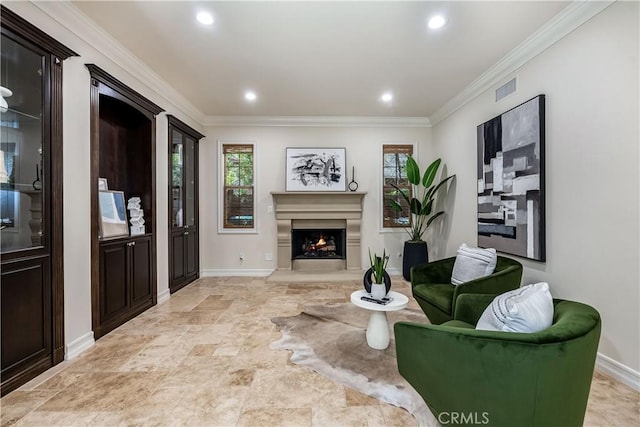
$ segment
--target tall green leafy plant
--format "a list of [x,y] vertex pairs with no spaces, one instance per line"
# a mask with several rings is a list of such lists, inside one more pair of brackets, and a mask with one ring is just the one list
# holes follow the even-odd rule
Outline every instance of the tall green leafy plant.
[[[406,166],[407,177],[412,189],[412,197],[406,194],[406,191],[393,184],[391,184],[399,193],[403,197],[409,208],[411,219],[411,224],[405,229],[410,237],[409,241],[422,241],[423,234],[436,218],[444,214],[444,211],[434,212],[436,196],[439,189],[443,187],[445,183],[452,179],[455,175],[448,176],[435,185],[434,181],[441,163],[441,159],[437,159],[430,164],[423,175],[421,175],[420,169],[413,156],[408,156]],[[395,199],[389,199],[389,203],[394,210],[398,212],[403,212],[403,208]]]

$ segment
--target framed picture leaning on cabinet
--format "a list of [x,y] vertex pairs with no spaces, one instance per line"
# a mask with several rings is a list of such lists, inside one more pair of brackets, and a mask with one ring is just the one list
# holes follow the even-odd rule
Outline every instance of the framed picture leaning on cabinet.
[[105,238],[125,236],[129,236],[129,230],[127,222],[125,198],[123,191],[99,191],[99,202],[100,216],[99,220],[100,238]]

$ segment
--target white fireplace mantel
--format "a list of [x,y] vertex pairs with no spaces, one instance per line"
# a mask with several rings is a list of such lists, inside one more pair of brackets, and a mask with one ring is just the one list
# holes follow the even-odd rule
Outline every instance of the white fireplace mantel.
[[[278,243],[277,260],[277,270],[292,270],[291,249],[291,230],[297,226],[308,228],[315,227],[320,228],[342,224],[346,230],[346,270],[361,270],[361,252],[360,247],[361,237],[360,230],[362,214],[362,201],[367,192],[271,192],[273,199],[278,231],[277,236]],[[315,264],[321,260],[314,260]]]

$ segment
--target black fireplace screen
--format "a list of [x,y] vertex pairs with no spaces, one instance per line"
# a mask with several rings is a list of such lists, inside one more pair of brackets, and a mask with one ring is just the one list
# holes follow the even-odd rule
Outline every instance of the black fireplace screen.
[[292,259],[346,259],[346,229],[292,229]]

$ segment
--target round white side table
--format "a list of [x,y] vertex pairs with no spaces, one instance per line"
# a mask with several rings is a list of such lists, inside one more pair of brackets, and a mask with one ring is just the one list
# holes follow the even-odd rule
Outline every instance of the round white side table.
[[392,298],[392,301],[385,305],[375,303],[362,300],[362,296],[371,296],[364,289],[351,293],[351,302],[355,305],[370,311],[371,313],[366,333],[367,343],[372,349],[384,350],[389,346],[390,340],[390,333],[387,319],[386,312],[391,311],[397,311],[406,308],[409,300],[407,296],[391,290],[386,297]]

